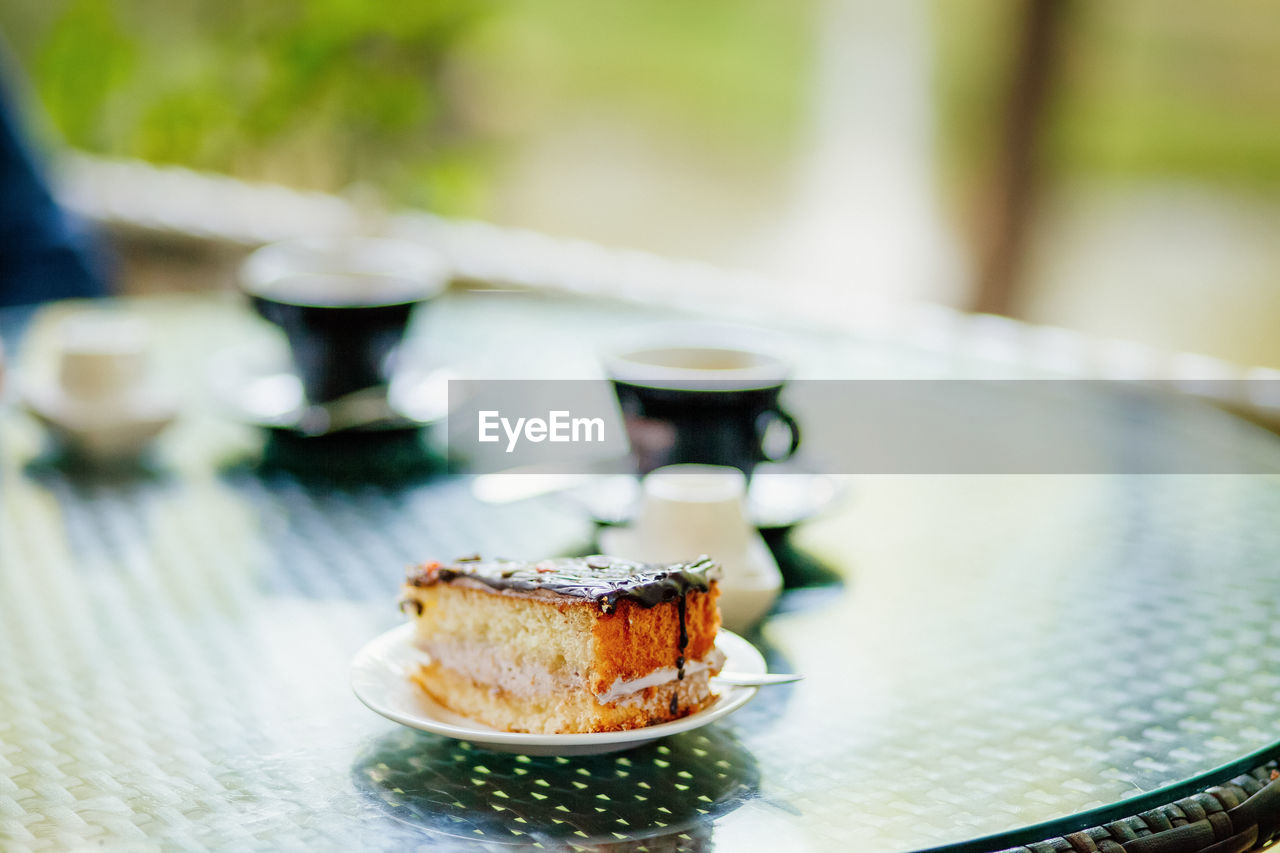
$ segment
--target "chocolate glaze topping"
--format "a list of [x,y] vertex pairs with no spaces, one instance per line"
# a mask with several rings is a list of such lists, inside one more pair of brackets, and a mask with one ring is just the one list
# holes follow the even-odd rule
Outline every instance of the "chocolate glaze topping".
[[[477,557],[459,560],[452,564],[427,563],[410,570],[407,581],[411,585],[420,587],[467,577],[498,590],[536,591],[540,590],[595,602],[604,613],[612,612],[620,599],[630,600],[647,609],[667,601],[678,600],[683,617],[685,595],[690,591],[707,591],[711,580],[719,575],[719,566],[706,556],[687,562],[668,564],[648,564],[601,555],[587,557],[550,559],[534,563],[506,560],[484,560]],[[688,640],[685,625],[681,619],[680,648],[682,652]]]

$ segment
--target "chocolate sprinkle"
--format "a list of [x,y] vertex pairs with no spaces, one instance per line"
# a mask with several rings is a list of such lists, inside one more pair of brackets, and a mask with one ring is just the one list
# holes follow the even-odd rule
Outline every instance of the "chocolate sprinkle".
[[417,616],[421,616],[423,612],[423,606],[421,602],[416,599],[410,598],[405,598],[400,601],[400,609],[407,613],[410,608],[414,610]]

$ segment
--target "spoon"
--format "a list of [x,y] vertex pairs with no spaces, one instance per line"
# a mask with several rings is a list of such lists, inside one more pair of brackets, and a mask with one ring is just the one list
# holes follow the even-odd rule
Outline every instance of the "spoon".
[[767,673],[755,674],[722,672],[712,678],[722,684],[737,686],[758,687],[790,683],[802,680],[805,676],[798,674],[781,674]]

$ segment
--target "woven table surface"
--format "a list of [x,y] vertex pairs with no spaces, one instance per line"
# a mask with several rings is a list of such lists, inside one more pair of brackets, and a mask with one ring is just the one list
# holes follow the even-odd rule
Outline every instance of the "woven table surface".
[[[567,502],[548,497],[503,505],[480,504],[464,478],[439,477],[399,486],[324,487],[254,467],[261,437],[194,404],[147,472],[127,477],[88,477],[51,463],[34,422],[10,408],[0,420],[0,849],[115,847],[177,849],[504,849],[508,847],[662,849],[912,850],[954,844],[1050,821],[1045,838],[1091,825],[1087,817],[1272,749],[1280,735],[1280,481],[1262,476],[851,478],[848,508],[799,531],[799,542],[843,575],[842,586],[792,591],[754,637],[776,670],[806,673],[803,683],[765,690],[742,711],[716,724],[617,755],[565,758],[504,755],[396,726],[361,707],[346,685],[350,658],[368,639],[400,622],[396,590],[406,564],[476,552],[532,557],[588,548],[592,526]],[[532,352],[527,368],[582,358],[624,320],[609,310],[491,294],[452,297],[434,309],[425,333],[433,360],[492,368],[511,352]],[[262,332],[235,303],[178,298],[128,307],[153,321],[164,370],[189,380],[218,345]],[[46,324],[38,320],[17,361],[38,364]]]

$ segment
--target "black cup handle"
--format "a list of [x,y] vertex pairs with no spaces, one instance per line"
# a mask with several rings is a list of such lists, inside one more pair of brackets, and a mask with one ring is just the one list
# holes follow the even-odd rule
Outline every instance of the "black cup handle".
[[798,449],[801,441],[801,432],[797,421],[792,415],[780,408],[776,408],[764,411],[757,420],[757,434],[762,443],[766,431],[773,421],[779,421],[786,425],[791,437],[789,446],[785,453],[779,456],[767,456],[762,448],[761,452],[767,462],[781,462],[792,457]]

